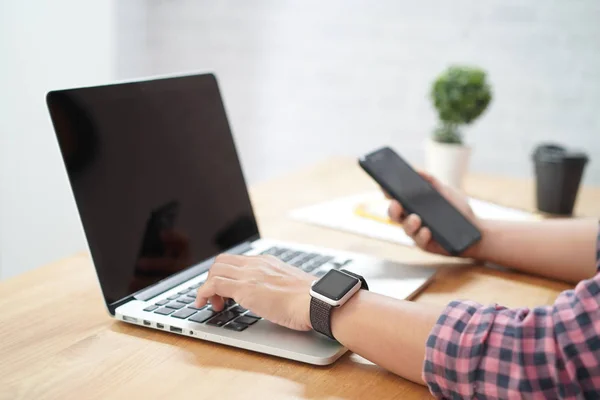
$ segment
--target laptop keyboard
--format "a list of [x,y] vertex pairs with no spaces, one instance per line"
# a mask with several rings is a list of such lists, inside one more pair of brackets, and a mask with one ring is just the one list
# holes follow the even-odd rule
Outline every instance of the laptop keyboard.
[[328,270],[315,271],[327,263],[330,262],[333,268],[339,269],[340,268],[351,262],[351,260],[346,260],[342,262],[334,262],[334,257],[315,253],[308,253],[289,249],[281,247],[273,247],[261,253],[261,255],[272,255],[291,265],[301,269],[306,272],[315,274],[317,277],[325,274]]
[[[200,308],[194,306],[196,291],[203,282],[201,282],[181,290],[177,293],[146,307],[144,311],[172,317],[178,319],[201,323],[235,331],[243,331],[258,321],[261,317],[237,304],[231,299],[226,299],[224,310],[218,312],[212,309],[211,304]],[[338,269],[352,261],[334,262],[334,257],[313,253],[308,253],[280,247],[273,247],[261,253],[261,255],[272,255],[291,265],[318,276],[324,275],[328,270],[317,270],[327,263],[331,263],[332,268]]]

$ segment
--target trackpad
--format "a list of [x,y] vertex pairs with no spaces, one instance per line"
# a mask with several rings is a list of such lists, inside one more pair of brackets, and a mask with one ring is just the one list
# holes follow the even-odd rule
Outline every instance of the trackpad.
[[409,298],[421,289],[434,274],[436,273],[437,269],[423,266],[413,266],[401,264],[389,261],[376,260],[368,263],[353,263],[348,266],[348,270],[364,276],[368,284],[371,291],[391,297],[399,299],[405,299]]
[[415,293],[427,282],[427,278],[421,278],[419,279],[373,279],[368,281],[369,289],[373,292],[399,299],[406,299],[410,297]]

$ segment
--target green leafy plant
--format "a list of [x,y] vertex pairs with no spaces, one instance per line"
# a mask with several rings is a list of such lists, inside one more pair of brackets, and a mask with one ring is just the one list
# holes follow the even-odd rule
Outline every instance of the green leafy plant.
[[442,143],[463,144],[462,134],[459,129],[460,125],[466,125],[471,123],[481,115],[487,108],[492,98],[491,90],[486,80],[486,72],[475,67],[459,66],[451,66],[434,81],[430,95],[439,117],[440,122],[434,132],[434,140]]

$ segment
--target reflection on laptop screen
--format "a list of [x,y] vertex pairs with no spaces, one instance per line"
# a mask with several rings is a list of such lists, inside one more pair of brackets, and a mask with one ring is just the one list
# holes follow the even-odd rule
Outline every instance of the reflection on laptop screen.
[[106,301],[110,304],[190,266],[205,260],[258,234],[256,223],[216,80],[209,74],[52,92],[48,96],[48,105],[75,198]]

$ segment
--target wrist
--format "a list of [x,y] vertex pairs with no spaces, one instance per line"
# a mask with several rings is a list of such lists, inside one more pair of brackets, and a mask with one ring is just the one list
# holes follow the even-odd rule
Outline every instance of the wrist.
[[344,324],[344,320],[346,320],[349,315],[353,315],[356,311],[362,300],[365,296],[369,296],[370,292],[366,290],[359,290],[354,296],[341,307],[337,307],[332,310],[331,319],[331,329],[333,334],[340,343],[344,344],[344,335],[341,328]]
[[304,324],[307,328],[307,330],[314,330],[311,320],[311,315],[310,311],[311,307],[311,301],[312,297],[308,294],[306,301],[302,303],[302,309],[304,310],[303,315],[304,313]]
[[486,261],[487,248],[489,248],[489,244],[492,234],[492,221],[488,220],[479,220],[477,226],[481,233],[481,239],[464,252],[463,256],[467,258],[471,258],[478,261]]

